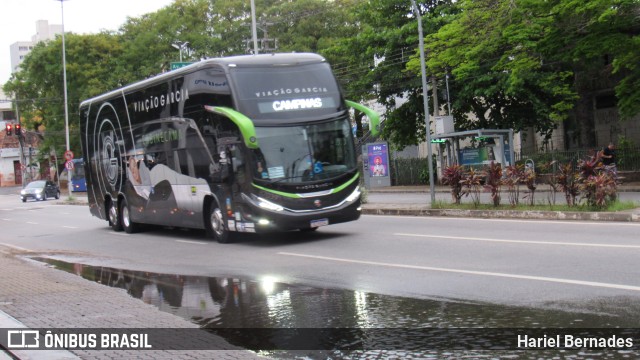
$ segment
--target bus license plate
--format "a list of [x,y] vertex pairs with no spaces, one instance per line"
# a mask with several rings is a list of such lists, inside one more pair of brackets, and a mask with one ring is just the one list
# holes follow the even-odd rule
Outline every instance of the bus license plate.
[[329,220],[326,218],[323,219],[311,220],[310,225],[310,227],[314,228],[317,227],[329,225]]

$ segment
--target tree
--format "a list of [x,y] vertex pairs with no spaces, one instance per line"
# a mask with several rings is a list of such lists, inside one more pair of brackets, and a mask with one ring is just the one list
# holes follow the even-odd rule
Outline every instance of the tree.
[[244,53],[244,37],[249,35],[249,29],[243,26],[249,10],[247,5],[242,2],[227,0],[176,0],[174,3],[153,13],[146,14],[138,18],[129,18],[120,30],[124,48],[118,71],[122,85],[143,79],[169,70],[170,62],[178,61],[180,52],[171,45],[178,42],[189,42],[182,61],[196,61],[205,58]]
[[519,130],[534,127],[537,132],[548,134],[562,121],[573,119],[581,126],[583,146],[593,144],[593,101],[594,83],[600,91],[608,86],[616,88],[621,112],[624,117],[634,116],[640,109],[640,91],[636,85],[639,78],[637,36],[640,30],[638,18],[639,6],[635,0],[606,0],[590,1],[558,0],[541,2],[534,0],[471,0],[459,2],[462,12],[452,21],[430,37],[428,42],[430,53],[428,64],[431,73],[442,73],[449,68],[454,76],[452,84],[456,122],[464,128],[479,127],[511,127]]
[[[557,124],[565,119],[576,98],[575,92],[571,90],[572,75],[567,69],[547,61],[540,49],[540,42],[552,20],[542,15],[540,2],[490,0],[460,1],[461,12],[428,39],[428,72],[442,77],[449,70],[452,75],[451,82],[453,111],[457,128],[463,130],[478,128],[512,128],[522,131],[533,126],[538,133],[549,134]],[[419,64],[415,60],[408,65],[414,70]]]
[[[62,44],[61,37],[57,37],[54,41],[38,43],[23,61],[20,72],[14,74],[3,89],[19,100],[21,117],[24,121],[24,128],[33,131],[44,129],[43,149],[54,149],[60,157],[66,149],[66,138],[62,57]],[[80,101],[111,89],[116,85],[111,76],[111,69],[115,68],[118,57],[122,50],[120,43],[115,35],[106,32],[94,35],[76,35],[72,33],[65,34],[65,42],[67,69],[68,111],[70,147],[74,152],[80,153],[79,117],[77,111]],[[41,151],[42,156],[47,156],[49,151]]]
[[[386,107],[386,114],[382,136],[399,148],[420,143],[425,137],[424,110],[422,96],[422,87],[419,75],[414,69],[407,69],[407,64],[417,48],[418,40],[417,23],[413,15],[410,1],[380,0],[372,0],[353,8],[358,30],[354,36],[337,41],[332,47],[326,50],[331,56],[341,60],[344,65],[336,70],[336,74],[343,84],[348,95],[357,100],[368,100],[373,98]],[[426,33],[434,32],[441,24],[441,19],[454,10],[453,1],[418,1],[421,12],[429,20],[424,28]]]

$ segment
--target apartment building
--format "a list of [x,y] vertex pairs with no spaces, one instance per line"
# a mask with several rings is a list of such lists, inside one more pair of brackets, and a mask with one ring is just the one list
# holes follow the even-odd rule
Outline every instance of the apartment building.
[[49,24],[47,20],[38,20],[36,23],[36,34],[32,36],[31,41],[18,41],[10,46],[11,68],[13,73],[17,71],[24,58],[33,48],[39,41],[54,40],[56,35],[62,35],[62,25],[56,24]]

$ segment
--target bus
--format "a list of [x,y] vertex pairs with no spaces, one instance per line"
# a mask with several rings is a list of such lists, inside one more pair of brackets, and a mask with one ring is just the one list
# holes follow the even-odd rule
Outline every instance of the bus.
[[208,59],[118,89],[81,102],[79,112],[89,205],[91,214],[106,221],[116,231],[136,232],[142,224],[204,229],[208,237],[221,243],[230,242],[230,233],[257,233],[294,230],[313,231],[322,226],[356,220],[360,217],[361,209],[358,163],[350,116],[352,110],[361,112],[368,117],[374,134],[379,131],[379,115],[368,107],[345,99],[327,61],[316,53],[250,55]]
[[84,165],[84,161],[81,157],[80,159],[74,159],[70,160],[74,163],[74,167],[72,171],[71,182],[71,192],[87,192]]

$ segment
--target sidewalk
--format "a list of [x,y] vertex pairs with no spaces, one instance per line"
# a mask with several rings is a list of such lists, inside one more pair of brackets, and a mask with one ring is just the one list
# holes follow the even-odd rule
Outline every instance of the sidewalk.
[[[0,268],[3,274],[0,283],[0,328],[60,329],[65,328],[163,328],[167,329],[184,328],[197,328],[199,326],[182,318],[159,310],[155,307],[132,297],[123,290],[102,285],[21,257],[29,254],[22,250],[0,244]],[[112,359],[129,358],[152,359],[265,359],[253,353],[231,345],[220,337],[204,334],[213,350],[186,351],[164,350],[12,350],[12,356],[21,359]],[[0,348],[0,360],[9,359],[9,355]]]
[[[368,189],[369,194],[384,194],[389,196],[405,194],[416,194],[415,201],[398,203],[388,202],[383,203],[372,201],[363,204],[363,214],[376,215],[423,216],[433,216],[516,219],[551,220],[613,221],[626,222],[640,222],[640,207],[631,210],[616,212],[553,211],[535,210],[524,211],[520,210],[470,210],[448,209],[431,209],[424,199],[425,195],[430,194],[430,188],[427,184],[419,186],[397,186]],[[640,182],[622,184],[618,188],[619,193],[640,193]],[[450,193],[450,187],[438,185],[434,187],[434,191],[441,199],[443,195]],[[550,189],[548,185],[539,184],[535,194],[549,193]],[[525,186],[520,185],[520,195],[526,194],[527,190]],[[501,195],[503,199],[507,199],[507,194],[504,188]],[[451,201],[449,196],[446,201]]]

